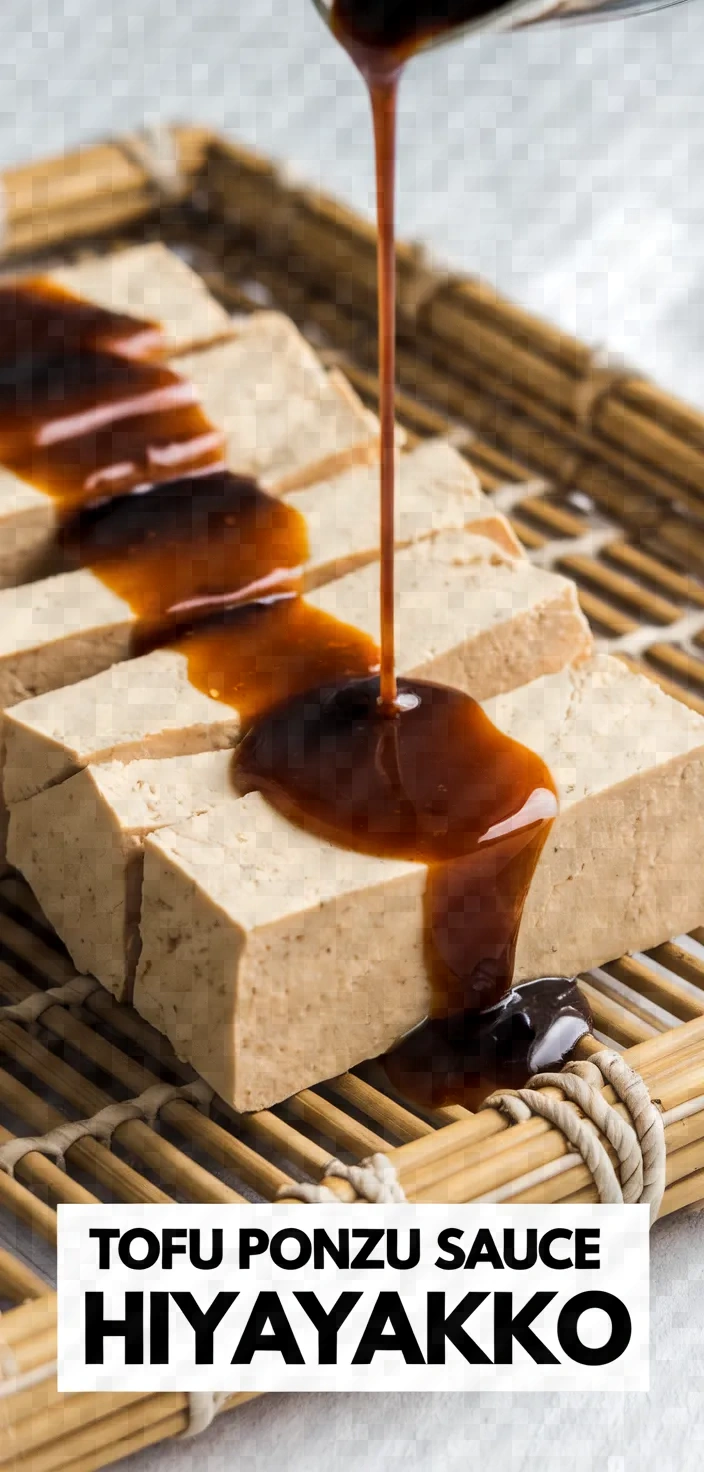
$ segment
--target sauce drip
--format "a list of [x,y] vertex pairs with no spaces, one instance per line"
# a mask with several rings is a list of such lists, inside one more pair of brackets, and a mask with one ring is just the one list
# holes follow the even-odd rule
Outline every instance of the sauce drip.
[[[381,545],[380,572],[381,638],[380,681],[346,682],[311,690],[260,717],[237,750],[236,784],[259,790],[292,821],[362,852],[427,863],[425,937],[433,999],[431,1019],[388,1059],[388,1074],[406,1094],[432,1102],[468,1102],[493,1074],[489,1088],[507,1074],[499,1036],[506,1023],[501,1001],[511,983],[519,925],[530,883],[558,805],[551,775],[540,758],[497,732],[470,696],[418,681],[397,680],[394,648],[395,352],[395,175],[398,87],[404,63],[425,41],[455,30],[499,7],[483,0],[445,0],[445,4],[409,4],[407,0],[334,0],[330,25],[364,77],[369,90],[373,119],[377,192],[379,363],[381,452],[380,479]],[[588,1025],[580,1008],[577,1021],[549,1031],[557,1066]],[[518,1048],[514,1072],[525,1082],[528,1053]],[[552,988],[551,1000],[559,1015],[570,1007]]]
[[430,41],[453,32],[502,8],[495,0],[334,0],[331,23],[334,33],[358,63],[367,68],[378,66],[401,65]]
[[179,473],[223,464],[223,436],[206,420],[193,386],[164,364],[148,360],[164,341],[160,327],[94,306],[39,277],[0,287],[0,463],[54,499],[61,522],[84,506],[94,505],[113,495],[148,486]]
[[42,277],[29,277],[0,286],[0,375],[11,382],[21,375],[24,361],[51,358],[70,353],[103,352],[130,357],[144,358],[157,353],[163,347],[164,337],[160,324],[141,320],[97,306],[68,292],[52,281]]
[[52,497],[58,508],[60,528],[57,541],[64,567],[90,567],[111,590],[127,601],[139,622],[134,648],[150,647],[180,633],[189,620],[293,582],[309,551],[304,517],[285,503],[269,496],[250,479],[235,476],[223,467],[224,437],[205,417],[192,385],[167,366],[139,356],[162,342],[160,328],[97,308],[39,278],[0,289],[0,463]]
[[396,709],[394,609],[395,400],[396,272],[395,239],[395,190],[398,87],[404,63],[429,39],[451,32],[499,7],[490,0],[444,0],[440,3],[410,3],[406,0],[334,0],[331,13],[331,29],[358,67],[368,87],[372,111],[375,153],[378,241],[378,311],[380,406],[380,504],[381,546],[380,569],[381,655],[380,705],[383,713],[392,718]]
[[509,991],[493,1006],[478,1013],[466,1012],[442,1019],[434,1019],[416,1029],[384,1060],[387,1076],[400,1093],[432,1109],[459,1102],[474,1111],[493,1090],[521,1088],[534,1073],[558,1071],[571,1056],[578,1042],[592,1030],[589,1008],[575,981],[561,977],[549,977],[525,983]]

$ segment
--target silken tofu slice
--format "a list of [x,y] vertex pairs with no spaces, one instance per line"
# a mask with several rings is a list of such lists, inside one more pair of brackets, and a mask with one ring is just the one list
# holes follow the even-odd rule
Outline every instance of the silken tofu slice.
[[[487,540],[463,533],[441,534],[431,544],[421,543],[398,554],[399,621],[396,635],[399,672],[453,680],[472,693],[472,681],[479,681],[483,695],[500,690],[506,677],[503,663],[526,680],[553,667],[554,661],[584,657],[592,638],[578,608],[574,587],[564,579],[507,556]],[[7,856],[25,877],[76,961],[121,995],[130,980],[131,944],[126,945],[122,961],[111,956],[109,973],[104,968],[105,945],[97,918],[92,932],[83,925],[80,892],[91,872],[74,863],[62,844],[65,792],[89,791],[101,768],[90,765],[85,771],[12,806]],[[181,669],[173,669],[173,722],[163,713],[168,706],[163,683],[169,676],[162,652],[145,679],[146,660],[140,662],[140,691],[134,700],[142,721],[141,742],[137,739],[121,673],[112,700],[93,702],[94,728],[87,728],[82,752],[50,738],[44,746],[44,776],[52,756],[55,783],[71,762],[88,761],[98,753],[128,762],[145,750],[163,753],[193,748],[194,729],[209,719],[202,694],[192,698]],[[369,569],[362,568],[312,595],[320,608],[349,617],[375,632]],[[235,708],[219,704],[206,734],[210,746],[236,741],[242,723]],[[125,869],[113,860],[100,885],[106,897],[111,882],[110,910],[118,907],[125,880]],[[94,830],[101,824],[93,797],[84,822]],[[108,804],[104,820],[111,831],[117,819]],[[128,790],[133,768],[123,766],[124,782]],[[158,762],[154,762],[151,780],[158,784]],[[371,583],[376,591],[378,572],[372,567]],[[437,555],[427,557],[426,547],[438,547]],[[62,893],[73,896],[66,910]]]
[[[165,356],[229,335],[233,329],[228,313],[215,301],[199,276],[161,243],[135,247],[115,254],[51,272],[49,279],[103,308],[162,323],[163,343]],[[38,562],[54,534],[56,524],[55,505],[49,496],[0,466],[0,587],[13,585],[34,574]]]
[[[340,375],[328,374],[293,323],[278,313],[257,313],[238,327],[237,335],[216,346],[180,357],[174,366],[183,379],[189,381],[208,419],[225,435],[225,455],[229,468],[237,474],[257,477],[272,494],[310,484],[360,462],[375,460],[378,448],[378,425]],[[0,587],[9,587],[37,574],[52,545],[59,524],[56,500],[0,467]]]
[[[6,715],[5,799],[13,804],[93,761],[173,754],[231,744],[239,729],[238,713],[189,686],[186,657],[179,652],[161,650],[62,690],[29,699]],[[475,475],[457,453],[443,442],[429,442],[401,460],[396,545],[403,547],[444,530],[469,528],[511,549],[514,545],[511,527],[480,492]],[[378,471],[365,466],[287,498],[307,517],[310,557],[303,571],[305,586],[314,587],[378,556]],[[80,650],[94,637],[97,667],[103,662],[102,642],[105,638],[108,661],[114,657],[110,626],[93,617],[104,607],[109,620],[117,610],[116,639],[126,655],[133,615],[90,574],[85,572],[54,581],[52,590],[44,583],[33,584],[38,600],[44,590],[53,618],[47,613],[42,627],[52,671],[52,685],[58,684],[64,665],[71,676],[71,647],[77,639],[75,626],[68,626],[69,645],[64,649],[55,624],[61,625],[61,608],[80,576],[85,625]],[[3,681],[18,701],[23,699],[22,658],[3,657],[0,633],[0,695]],[[40,688],[37,648],[32,669],[34,688]],[[362,606],[367,596],[365,583],[359,601]],[[0,594],[0,606],[13,600]],[[30,594],[20,589],[29,608]]]
[[[425,867],[379,859],[340,849],[288,824],[256,793],[237,800],[235,796],[175,828],[162,828],[146,840],[141,923],[142,946],[133,1004],[216,1089],[239,1110],[260,1109],[386,1050],[426,1015],[430,998],[422,925]],[[513,737],[532,745],[551,763],[563,806],[540,860],[526,906],[518,944],[516,981],[553,973],[575,974],[630,950],[650,947],[704,920],[704,866],[691,862],[700,841],[704,802],[704,720],[614,659],[601,658],[580,668],[564,670],[487,704],[487,709]]]

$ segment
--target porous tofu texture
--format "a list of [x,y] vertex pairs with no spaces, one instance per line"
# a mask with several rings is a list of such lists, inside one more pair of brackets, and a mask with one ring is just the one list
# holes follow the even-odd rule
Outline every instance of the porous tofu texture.
[[60,936],[69,938],[72,957],[79,970],[94,972],[118,999],[124,999],[126,975],[133,970],[139,943],[138,928],[144,836],[163,823],[175,823],[229,797],[231,755],[206,752],[187,759],[136,762],[128,769],[118,762],[88,768],[58,788],[52,788],[14,809],[8,841],[9,859],[33,881],[46,915]]
[[[396,651],[399,670],[457,687],[481,700],[589,655],[593,642],[589,627],[581,611],[574,583],[562,576],[536,568],[526,559],[510,558],[493,546],[487,558],[487,541],[470,533],[447,532],[397,554],[395,561]],[[379,580],[375,566],[367,566],[310,594],[309,602],[376,639],[380,625]]]
[[[383,1051],[425,1015],[430,997],[423,943],[424,867],[351,854],[291,826],[254,793],[238,800],[233,796],[178,827],[161,829],[146,840],[141,924],[142,950],[133,998],[137,1008],[214,1087],[240,1110],[258,1109]],[[704,867],[691,863],[700,835],[704,796],[704,720],[613,659],[599,658],[588,665],[552,674],[486,705],[503,730],[539,751],[553,767],[563,805],[539,862],[526,906],[518,944],[516,981],[554,972],[574,974],[629,950],[650,947],[704,920]]]

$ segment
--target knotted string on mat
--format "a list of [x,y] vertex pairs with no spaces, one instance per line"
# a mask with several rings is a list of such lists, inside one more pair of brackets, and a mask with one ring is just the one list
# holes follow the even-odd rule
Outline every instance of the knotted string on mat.
[[19,1002],[0,1006],[0,1020],[28,1023],[37,1022],[46,1010],[55,1005],[76,1006],[83,1004],[94,992],[102,990],[100,983],[91,977],[77,976],[61,986],[33,992]]
[[139,166],[165,202],[173,202],[184,197],[187,187],[181,167],[177,141],[171,129],[165,124],[145,125],[141,130],[116,137],[113,141],[131,161]]
[[87,1137],[95,1139],[109,1148],[116,1129],[130,1120],[140,1120],[153,1127],[160,1112],[166,1105],[176,1099],[181,1099],[207,1111],[213,1097],[213,1090],[200,1079],[185,1085],[155,1084],[133,1099],[108,1105],[91,1118],[63,1123],[42,1136],[13,1138],[0,1147],[0,1171],[13,1176],[18,1163],[29,1153],[38,1153],[53,1159],[61,1169],[65,1169],[65,1156],[68,1150],[79,1141]]
[[188,1405],[189,1419],[187,1427],[181,1434],[180,1439],[188,1439],[199,1435],[209,1427],[213,1420],[221,1410],[229,1397],[230,1392],[215,1393],[209,1392],[191,1392],[188,1396]]
[[[359,1198],[374,1204],[391,1204],[406,1201],[405,1193],[398,1180],[396,1170],[389,1157],[379,1151],[356,1165],[349,1166],[333,1158],[325,1168],[324,1176],[344,1179],[351,1185]],[[339,1202],[340,1198],[326,1186],[303,1182],[287,1184],[279,1189],[278,1198],[284,1197],[312,1204]]]
[[644,375],[621,356],[602,345],[597,345],[590,350],[585,369],[575,389],[575,418],[578,426],[583,429],[592,429],[597,410],[612,391],[635,378],[642,379]]
[[[656,1219],[665,1189],[666,1149],[663,1116],[651,1098],[643,1079],[619,1054],[607,1048],[593,1055],[589,1061],[571,1063],[561,1072],[536,1075],[525,1089],[496,1092],[483,1102],[481,1109],[496,1108],[514,1123],[523,1123],[536,1114],[555,1126],[572,1146],[591,1174],[601,1203],[649,1204],[651,1223]],[[607,1081],[630,1116],[630,1124],[604,1099],[601,1089]],[[597,1130],[607,1139],[618,1159],[618,1173],[615,1169]],[[551,1087],[561,1090],[565,1097],[559,1100],[537,1091]],[[578,1106],[585,1118],[570,1107],[570,1102]],[[534,1172],[536,1185],[541,1172]]]
[[404,272],[399,272],[398,293],[398,302],[400,315],[420,324],[420,319],[441,292],[454,286],[466,285],[471,279],[466,273],[451,271],[421,242],[413,242],[410,247],[412,274],[407,278]]
[[[618,1053],[604,1048],[587,1062],[574,1062],[561,1072],[535,1075],[523,1090],[497,1092],[483,1102],[481,1109],[496,1108],[514,1123],[526,1122],[533,1115],[541,1116],[559,1130],[591,1173],[601,1203],[649,1204],[652,1222],[657,1216],[665,1187],[666,1152],[663,1116],[652,1100],[643,1080]],[[374,1203],[401,1202],[407,1200],[391,1160],[381,1152],[353,1167],[332,1159],[323,1175],[346,1180],[362,1200]],[[317,1204],[340,1201],[329,1187],[312,1183],[295,1183],[282,1187],[277,1196]],[[531,1185],[549,1179],[564,1166],[564,1160],[531,1172]],[[626,1106],[630,1123],[602,1095],[603,1083],[610,1083],[619,1101]],[[619,1161],[617,1174],[600,1134],[608,1141]],[[549,1087],[561,1090],[564,1097],[558,1100],[538,1091]],[[687,1113],[694,1112],[702,1102],[695,1100],[684,1106]],[[512,1182],[506,1194],[514,1194],[516,1182]]]

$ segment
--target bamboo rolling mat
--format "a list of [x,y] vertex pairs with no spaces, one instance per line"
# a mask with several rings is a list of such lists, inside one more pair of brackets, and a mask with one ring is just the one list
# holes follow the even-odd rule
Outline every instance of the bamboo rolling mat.
[[[399,417],[411,439],[445,433],[471,459],[484,489],[508,515],[532,559],[571,575],[600,642],[704,714],[704,419],[633,372],[507,303],[481,282],[447,277],[412,248],[400,247]],[[380,1150],[390,1154],[408,1198],[422,1200],[590,1201],[595,1191],[585,1167],[570,1162],[565,1138],[543,1119],[512,1127],[494,1110],[475,1117],[458,1106],[423,1115],[387,1095],[371,1064],[253,1116],[240,1117],[218,1100],[208,1115],[183,1096],[170,1100],[153,1126],[135,1118],[117,1128],[110,1148],[90,1137],[68,1149],[65,1169],[36,1151],[21,1159],[14,1178],[0,1173],[0,1224],[13,1249],[0,1254],[0,1472],[88,1472],[185,1430],[188,1415],[185,1395],[58,1395],[55,1379],[55,1301],[48,1279],[58,1203],[269,1200],[293,1181],[318,1181],[332,1155],[352,1163]],[[10,269],[115,249],[138,239],[162,239],[201,272],[218,298],[236,313],[276,305],[293,317],[328,363],[339,363],[368,403],[375,405],[375,235],[368,225],[325,197],[293,187],[268,163],[200,130],[185,128],[160,136],[119,141],[5,175],[5,258]],[[15,1135],[42,1134],[64,1120],[88,1118],[110,1103],[135,1097],[159,1080],[179,1086],[194,1078],[157,1033],[104,992],[52,1003],[31,1026],[4,1016],[1,1009],[76,979],[72,964],[23,883],[12,876],[0,883],[0,1144]],[[600,1041],[624,1051],[670,1118],[664,1215],[704,1201],[704,929],[642,956],[626,956],[582,979]],[[344,1200],[354,1196],[347,1182],[329,1182]]]

